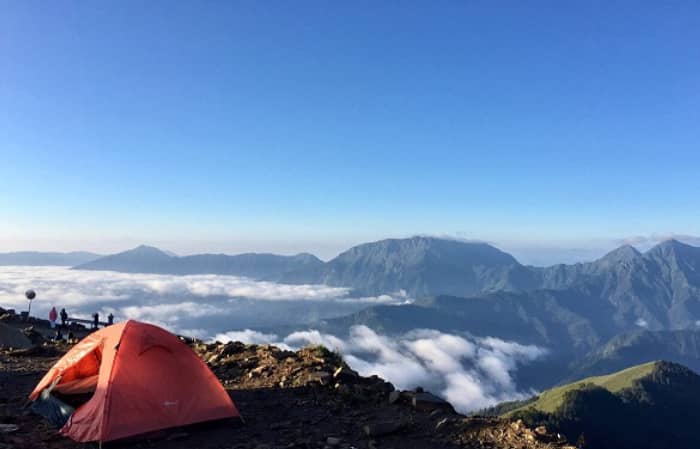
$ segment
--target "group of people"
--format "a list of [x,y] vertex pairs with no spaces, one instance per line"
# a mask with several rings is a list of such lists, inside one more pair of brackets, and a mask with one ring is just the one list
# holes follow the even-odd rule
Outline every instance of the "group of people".
[[[56,328],[56,322],[59,315],[53,306],[49,313],[49,318],[50,324],[52,329]],[[61,326],[65,327],[68,319],[68,315],[64,307],[60,310]]]
[[[61,309],[60,314],[55,307],[52,307],[49,313],[49,320],[51,328],[56,329],[55,340],[62,340],[63,336],[62,329],[69,329],[68,335],[67,337],[70,342],[74,337],[72,331],[71,332],[67,325],[69,316],[64,308]],[[97,312],[92,314],[93,321],[92,322],[92,329],[98,329],[100,324],[99,319],[99,315]],[[114,322],[114,315],[110,312],[107,318],[108,320],[106,325],[112,325]],[[61,323],[57,329],[57,320],[60,315]]]

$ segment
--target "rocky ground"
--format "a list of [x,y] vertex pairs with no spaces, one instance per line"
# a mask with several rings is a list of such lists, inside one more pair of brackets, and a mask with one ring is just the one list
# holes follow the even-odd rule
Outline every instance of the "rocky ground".
[[[207,344],[185,340],[209,365],[227,389],[245,420],[210,423],[165,431],[129,441],[105,444],[106,447],[128,448],[307,449],[337,449],[489,448],[571,448],[560,437],[548,433],[544,428],[528,429],[522,423],[490,418],[468,417],[457,414],[448,403],[425,391],[395,391],[392,385],[377,377],[363,378],[345,365],[340,356],[321,347],[289,351],[266,345],[245,345],[241,343]],[[0,349],[0,448],[34,449],[47,448],[61,449],[95,447],[95,444],[78,444],[61,436],[41,418],[32,414],[24,407],[27,396],[42,376],[69,347],[68,343],[43,342],[29,349]]]

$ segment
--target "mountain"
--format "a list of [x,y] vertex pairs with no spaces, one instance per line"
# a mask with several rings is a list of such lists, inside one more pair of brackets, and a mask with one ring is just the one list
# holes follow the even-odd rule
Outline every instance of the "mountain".
[[468,296],[490,291],[505,290],[524,290],[536,287],[536,279],[531,271],[517,262],[512,256],[488,244],[458,241],[427,237],[414,237],[406,239],[389,239],[355,246],[328,262],[319,281],[327,285],[351,287],[365,294],[372,295],[387,293],[404,292],[411,297],[422,297],[442,294]]
[[65,253],[59,252],[44,252],[23,251],[17,252],[0,253],[0,265],[35,266],[72,266],[87,263],[102,257],[100,255],[88,252],[69,252]]
[[[697,405],[700,400],[700,376],[684,366],[668,362],[650,362],[607,375],[589,378],[545,391],[538,396],[524,403],[514,404],[515,409],[506,411],[504,415],[512,419],[522,419],[529,426],[543,426],[566,435],[570,441],[578,441],[579,446],[594,449],[655,449],[670,448],[687,449],[700,447],[700,435],[697,431],[700,421]],[[508,408],[501,406],[501,412]]]
[[104,270],[133,273],[171,274],[180,275],[205,274],[220,274],[250,277],[256,279],[276,280],[289,271],[297,269],[311,270],[322,265],[322,261],[310,254],[301,254],[289,256],[250,253],[231,256],[222,254],[204,254],[180,257],[169,254],[157,248],[143,245],[131,250],[108,256],[74,267],[81,270]]
[[[643,254],[629,246],[620,247],[595,262],[539,268],[522,266],[507,255],[481,247],[493,257],[484,257],[489,263],[478,263],[465,257],[457,258],[462,275],[456,269],[444,268],[430,256],[421,257],[419,264],[412,264],[409,251],[380,251],[361,248],[351,250],[353,263],[342,264],[347,275],[326,275],[325,282],[375,290],[387,290],[401,286],[417,293],[420,304],[440,308],[446,315],[462,314],[465,318],[463,329],[472,331],[490,320],[489,316],[498,316],[499,321],[489,327],[495,333],[510,327],[500,324],[506,322],[531,323],[542,336],[557,334],[539,322],[545,313],[557,320],[563,319],[578,323],[575,333],[587,339],[583,347],[598,339],[600,344],[618,333],[642,328],[651,330],[672,329],[695,329],[700,319],[700,249],[671,240],[660,244]],[[461,292],[450,296],[462,297],[463,301],[440,299],[439,290]],[[445,276],[440,281],[430,282],[438,277],[427,276],[434,269]],[[397,255],[403,261],[393,262],[386,254]],[[443,245],[430,245],[431,251]],[[340,264],[336,259],[328,264]],[[388,242],[378,248],[390,246]]]
[[116,254],[105,256],[95,260],[74,267],[75,269],[88,270],[103,270],[132,273],[160,273],[165,272],[177,258],[169,255],[158,248],[142,245],[133,249]]
[[595,349],[571,366],[571,372],[568,379],[581,378],[616,371],[626,367],[656,360],[667,360],[684,365],[700,373],[700,330],[689,329],[685,330],[657,331],[639,330],[618,335],[611,339],[600,347]]
[[617,249],[597,261],[583,264],[553,266],[541,270],[541,288],[550,289],[565,289],[576,288],[590,292],[592,295],[604,298],[615,307],[613,318],[621,327],[633,322],[650,329],[689,328],[695,326],[695,322],[700,318],[700,249],[674,240],[669,240],[659,244],[643,254],[628,246]]

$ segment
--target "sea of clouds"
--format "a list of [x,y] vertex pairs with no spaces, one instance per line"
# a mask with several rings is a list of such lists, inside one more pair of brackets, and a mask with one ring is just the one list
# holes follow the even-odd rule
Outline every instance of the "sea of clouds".
[[156,323],[177,331],[189,330],[206,337],[220,331],[237,327],[251,327],[272,326],[288,323],[292,320],[298,324],[351,313],[372,304],[397,304],[409,301],[404,295],[364,297],[351,297],[350,289],[317,285],[290,285],[258,281],[236,276],[216,275],[190,275],[186,276],[120,273],[107,271],[72,270],[65,267],[0,266],[0,306],[25,311],[28,305],[23,293],[30,288],[37,292],[37,298],[32,305],[32,315],[46,317],[51,307],[66,308],[70,316],[88,318],[96,311],[102,316],[113,313],[117,320],[138,319]]
[[[519,366],[543,358],[547,352],[542,348],[491,338],[452,334],[421,328],[398,336],[382,335],[365,326],[353,326],[347,335],[332,335],[313,329],[313,323],[323,319],[352,313],[373,304],[399,304],[409,301],[403,294],[372,297],[351,297],[349,289],[317,285],[284,285],[232,276],[214,275],[177,276],[73,270],[62,267],[0,267],[0,307],[26,310],[25,290],[32,288],[38,293],[32,305],[32,316],[47,316],[51,307],[66,308],[70,315],[88,318],[95,310],[103,316],[113,312],[117,320],[136,319],[160,325],[178,333],[222,341],[238,340],[248,343],[271,343],[290,349],[319,344],[340,352],[350,365],[363,375],[380,375],[402,390],[421,386],[448,399],[459,411],[469,412],[507,400],[521,399],[531,395],[533,391],[518,389],[514,377]],[[262,328],[272,329],[289,326],[303,327],[308,323],[308,330],[280,334],[272,330],[261,332]]]

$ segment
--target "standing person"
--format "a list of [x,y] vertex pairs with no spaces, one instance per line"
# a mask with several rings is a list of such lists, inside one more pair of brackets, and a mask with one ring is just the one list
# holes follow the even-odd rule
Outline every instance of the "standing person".
[[98,329],[99,327],[99,314],[96,312],[92,315],[93,319],[93,327],[94,329]]
[[68,317],[68,315],[65,309],[66,308],[62,308],[60,312],[60,316],[63,328],[64,326],[65,328]]
[[108,316],[108,325],[112,325],[114,322],[114,316],[110,311],[110,314]]
[[52,307],[52,308],[49,313],[49,319],[51,328],[54,329],[56,326],[56,321],[58,317],[58,314],[55,307]]

